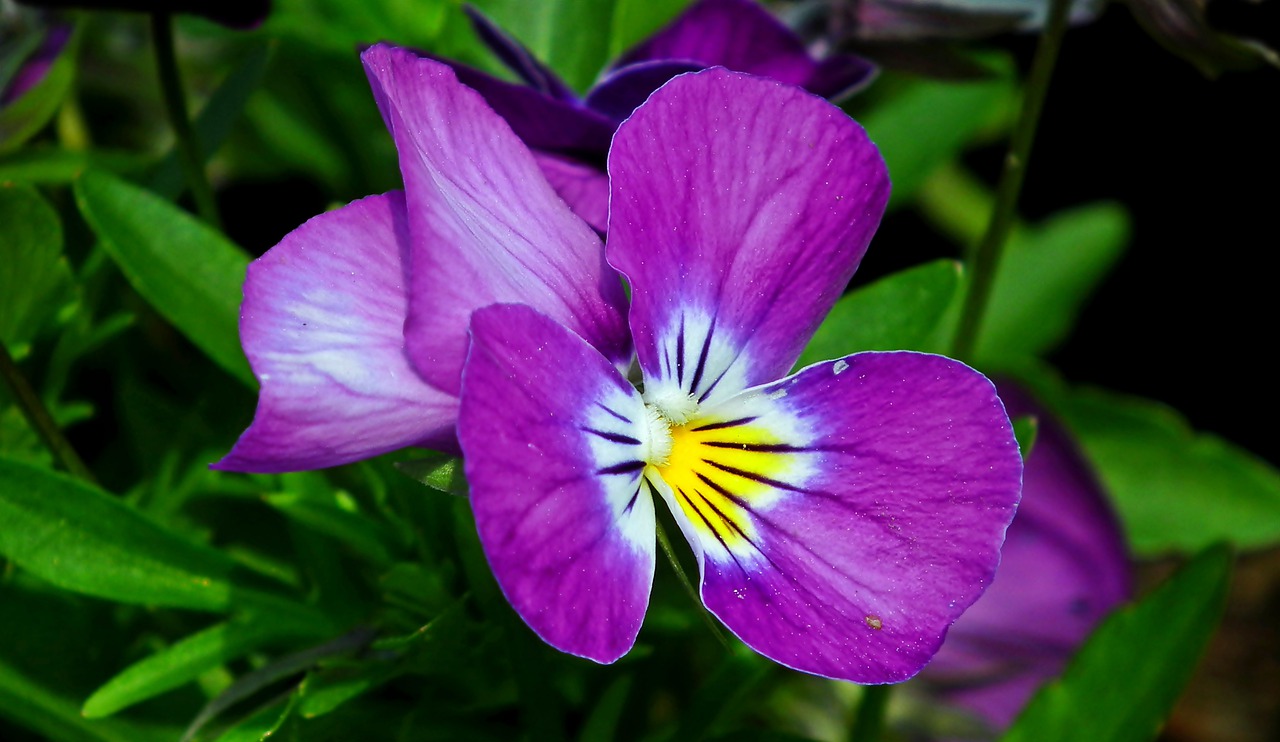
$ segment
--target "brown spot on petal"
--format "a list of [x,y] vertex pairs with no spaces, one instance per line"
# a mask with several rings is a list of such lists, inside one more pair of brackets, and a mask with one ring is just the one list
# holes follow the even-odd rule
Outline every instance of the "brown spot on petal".
[[865,622],[868,627],[874,630],[881,630],[883,626],[882,620],[879,616],[872,614],[868,614],[865,618]]

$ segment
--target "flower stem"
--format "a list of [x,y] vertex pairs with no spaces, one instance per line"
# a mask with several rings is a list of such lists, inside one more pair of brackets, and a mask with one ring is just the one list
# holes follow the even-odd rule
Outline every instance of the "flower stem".
[[162,96],[170,124],[174,132],[182,166],[199,214],[204,221],[216,228],[220,228],[220,222],[212,189],[205,173],[202,151],[188,114],[184,89],[177,63],[175,51],[172,16],[165,12],[153,12],[151,16],[152,38],[156,56],[157,68]]
[[704,605],[697,591],[681,565],[662,524],[655,521],[657,537],[660,547],[685,590],[698,609],[707,627],[725,649],[732,649],[728,640]]
[[965,298],[952,347],[953,355],[962,360],[968,360],[973,354],[996,274],[1014,217],[1032,145],[1052,74],[1066,29],[1070,0],[1053,0],[1046,25],[1038,44],[1026,87],[1021,111],[1013,132],[997,189],[996,203],[985,233],[968,261],[971,279]]
[[96,479],[61,432],[48,410],[16,364],[4,343],[0,341],[0,372],[11,391],[16,402],[28,421],[63,468],[69,473],[92,485],[97,485]]
[[864,686],[849,737],[849,742],[879,742],[889,698],[894,685],[869,685]]

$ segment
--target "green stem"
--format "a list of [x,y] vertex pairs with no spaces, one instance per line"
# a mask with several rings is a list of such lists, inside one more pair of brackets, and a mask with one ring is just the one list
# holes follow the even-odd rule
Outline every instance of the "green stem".
[[702,602],[699,594],[682,567],[667,535],[661,524],[655,521],[657,537],[660,547],[685,590],[697,608],[707,627],[724,648],[731,650],[732,648],[728,640]]
[[1012,226],[1030,152],[1062,40],[1066,30],[1070,0],[1053,0],[1047,23],[1038,45],[1026,87],[1022,108],[1012,136],[997,190],[996,204],[986,231],[969,260],[970,281],[952,347],[953,355],[962,360],[968,360],[974,352],[981,325],[1009,231]]
[[850,742],[877,742],[880,738],[889,698],[894,686],[890,685],[869,685],[863,687],[863,693],[859,703],[849,737]]
[[154,12],[151,16],[152,35],[162,96],[170,124],[174,132],[182,166],[199,214],[203,220],[216,228],[220,228],[220,222],[212,189],[205,173],[202,151],[188,114],[182,80],[178,69],[175,51],[172,16],[164,12]]
[[0,374],[6,382],[23,414],[64,469],[71,474],[93,485],[97,485],[96,479],[61,432],[48,410],[16,364],[4,343],[0,341]]

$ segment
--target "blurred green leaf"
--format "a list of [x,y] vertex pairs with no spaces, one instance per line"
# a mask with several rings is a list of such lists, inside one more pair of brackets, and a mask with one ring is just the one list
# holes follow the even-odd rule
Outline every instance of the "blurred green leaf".
[[1111,496],[1125,526],[1132,547],[1140,554],[1157,554],[1175,550],[1194,550],[1225,539],[1242,548],[1259,548],[1280,541],[1280,474],[1261,460],[1214,435],[1195,432],[1175,410],[1154,401],[1096,389],[1068,391],[1053,403],[1077,436]]
[[228,373],[249,386],[255,383],[241,349],[238,336],[238,321],[241,291],[250,257],[216,231],[157,195],[100,171],[88,171],[74,184],[79,209],[132,286],[162,315]]
[[887,164],[893,183],[890,205],[891,209],[909,202],[931,174],[942,165],[953,160],[975,137],[981,128],[999,118],[1013,103],[1012,64],[1002,63],[997,78],[960,84],[941,81],[909,80],[874,103],[859,96],[852,99],[850,107],[879,149]]
[[110,495],[68,477],[21,463],[0,459],[0,554],[54,585],[72,591],[126,603],[175,607],[220,612],[239,605],[270,612],[272,621],[294,625],[327,625],[326,619],[306,607],[244,585],[233,575],[234,563],[220,552],[181,538]]
[[959,263],[948,260],[938,260],[888,276],[844,296],[837,302],[805,349],[796,365],[800,367],[862,351],[877,350],[922,350],[950,305],[959,286],[961,271]]
[[583,722],[578,738],[579,742],[609,742],[620,737],[618,728],[633,682],[632,675],[621,675],[610,683],[593,706]]
[[[251,94],[258,88],[266,68],[271,49],[266,43],[259,43],[243,54],[242,60],[214,92],[193,122],[193,128],[206,160],[216,152],[229,135],[233,124],[239,119]],[[172,199],[178,197],[186,187],[186,180],[181,162],[181,156],[176,146],[157,166],[149,182],[154,192]]]
[[611,61],[657,31],[676,17],[690,4],[692,0],[616,0],[606,58]]
[[1038,356],[1052,349],[1069,334],[1084,303],[1121,256],[1129,238],[1129,218],[1123,207],[1113,203],[1096,203],[1057,213],[1041,224],[1016,230],[1013,234],[998,270],[975,353],[979,363],[985,367],[1004,367],[1028,356]]
[[313,671],[305,678],[298,690],[297,712],[304,718],[315,718],[330,713],[346,703],[381,685],[401,673],[392,663],[367,661]]
[[3,227],[3,258],[0,263],[0,339],[16,358],[25,355],[24,348],[41,326],[68,298],[71,281],[70,270],[62,254],[63,240],[61,224],[57,214],[33,188],[0,182],[0,223]]
[[1192,672],[1222,613],[1229,582],[1232,558],[1228,548],[1219,545],[1205,550],[1147,598],[1110,616],[1095,631],[1061,677],[1039,690],[1003,738],[1001,742],[1045,742],[1087,740],[1094,742],[1139,742],[1154,739]]
[[88,169],[100,169],[122,174],[141,171],[148,161],[147,157],[137,153],[98,149],[90,151],[76,151],[47,146],[31,146],[11,153],[0,155],[0,183],[9,182],[40,184],[64,184],[72,181]]
[[261,742],[272,739],[273,736],[291,716],[297,700],[297,694],[290,694],[287,704],[272,703],[256,711],[230,728],[217,738],[217,742]]
[[386,545],[394,540],[387,526],[352,509],[344,509],[335,493],[328,493],[323,499],[300,493],[288,492],[266,495],[264,501],[290,518],[332,538],[350,548],[376,566],[382,568],[389,567],[394,558]]
[[160,726],[150,726],[123,720],[87,720],[80,715],[77,703],[60,695],[57,691],[43,687],[0,660],[0,714],[55,742],[170,742],[176,738],[177,730]]
[[0,108],[0,153],[14,150],[38,132],[55,114],[70,89],[75,73],[75,50],[78,45],[79,33],[73,30],[72,35],[49,67],[43,78],[33,86],[7,105]]
[[[86,700],[81,711],[86,718],[104,717],[194,680],[206,671],[279,639],[298,636],[298,626],[282,624],[258,614],[245,614],[215,625],[188,637],[130,666],[105,683]],[[317,638],[315,633],[308,638]]]
[[1039,419],[1033,415],[1015,416],[1011,421],[1015,437],[1018,443],[1021,457],[1024,461],[1031,455],[1038,433]]
[[435,490],[449,494],[465,497],[469,493],[461,459],[443,454],[435,454],[429,457],[394,463],[395,467],[404,474]]

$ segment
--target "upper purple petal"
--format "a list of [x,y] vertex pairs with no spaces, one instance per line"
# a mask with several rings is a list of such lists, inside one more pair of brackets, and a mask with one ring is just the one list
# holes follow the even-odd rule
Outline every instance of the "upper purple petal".
[[1002,382],[999,392],[1011,415],[1035,415],[1040,423],[1035,444],[1025,466],[1022,503],[1006,537],[1000,569],[989,591],[956,622],[937,658],[923,676],[935,682],[945,698],[979,713],[998,729],[1007,726],[1040,684],[1058,675],[1083,641],[1102,618],[1133,593],[1124,536],[1098,482],[1065,430],[1019,387]]
[[619,122],[626,118],[658,88],[677,75],[682,73],[700,71],[709,65],[686,61],[654,60],[634,64],[612,71],[587,94],[586,106]]
[[671,456],[672,469],[683,466],[692,472],[663,473],[684,515],[680,523],[699,553],[705,605],[748,645],[782,664],[811,673],[862,683],[898,682],[917,673],[937,650],[948,627],[987,588],[1000,558],[1000,545],[1018,502],[1021,461],[1007,416],[989,381],[957,361],[919,353],[863,353],[806,368],[795,376],[745,392],[700,412],[677,437]]
[[534,156],[543,174],[556,192],[575,213],[599,233],[605,233],[608,221],[609,178],[601,169],[570,158],[534,151]]
[[754,0],[699,0],[669,25],[627,53],[614,65],[615,69],[642,62],[684,60],[707,66],[723,66],[733,70],[757,74],[807,88],[818,95],[829,96],[850,91],[870,78],[875,68],[871,63],[851,55],[840,55],[841,61],[822,68],[809,54],[799,37]]
[[574,334],[524,305],[496,305],[475,312],[472,323],[472,343],[466,367],[458,428],[478,534],[496,579],[515,610],[541,638],[561,650],[602,662],[613,662],[633,646],[647,606],[654,568],[654,509],[649,492],[641,490],[640,472],[644,465],[636,459],[646,416],[639,395],[608,361]]
[[598,235],[573,214],[544,178],[529,150],[477,93],[461,84],[448,66],[393,47],[377,44],[362,55],[374,94],[400,154],[410,235],[410,307],[405,332],[410,357],[425,380],[456,394],[467,345],[466,330],[473,310],[495,303],[525,303],[579,334],[615,363],[625,364],[631,355],[623,313],[626,298],[616,275],[605,262]]
[[262,387],[254,420],[227,456],[212,466],[218,469],[261,472],[295,471],[333,466],[373,456],[412,444],[451,447],[457,400],[422,381],[404,353],[403,325],[408,308],[403,254],[407,247],[403,193],[395,192],[361,200],[307,221],[249,267],[239,325],[245,352]]
[[715,68],[677,77],[659,90],[620,127],[608,160],[611,188],[608,252],[610,263],[628,277],[632,291],[630,322],[649,397],[651,388],[672,387],[705,403],[784,375],[853,274],[883,213],[890,189],[884,162],[859,125],[835,106],[798,88],[761,78]]

